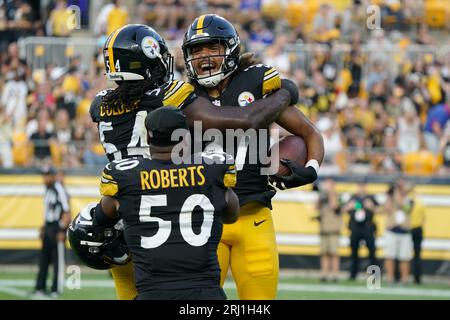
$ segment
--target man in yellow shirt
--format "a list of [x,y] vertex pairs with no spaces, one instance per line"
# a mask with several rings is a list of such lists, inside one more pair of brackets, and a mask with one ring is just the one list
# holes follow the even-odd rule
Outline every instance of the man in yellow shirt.
[[128,13],[125,7],[122,6],[122,1],[120,0],[113,0],[112,3],[114,6],[110,11],[108,15],[107,22],[107,34],[111,34],[114,31],[124,26],[128,23]]
[[58,37],[64,37],[69,36],[72,30],[69,27],[68,20],[72,14],[67,8],[67,1],[63,0],[58,0],[53,11],[51,12],[49,21],[51,26],[52,35]]

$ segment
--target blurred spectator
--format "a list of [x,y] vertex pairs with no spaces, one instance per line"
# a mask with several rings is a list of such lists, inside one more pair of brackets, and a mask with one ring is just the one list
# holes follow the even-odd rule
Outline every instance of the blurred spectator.
[[412,258],[413,244],[411,233],[411,216],[414,206],[414,201],[408,195],[410,190],[410,186],[404,179],[400,179],[392,185],[388,192],[388,197],[384,207],[387,215],[386,224],[386,230],[384,236],[384,240],[385,246],[384,251],[387,282],[394,283],[395,269],[394,260],[398,260],[400,267],[401,282],[406,285],[409,281],[410,267],[410,262]]
[[14,163],[13,164],[12,142],[13,132],[13,128],[9,119],[5,114],[4,110],[0,108],[0,167],[8,169],[13,167]]
[[339,85],[339,89],[345,92],[347,92],[349,97],[352,98],[356,97],[359,94],[361,85],[362,77],[363,76],[362,71],[363,58],[359,52],[352,50],[347,58],[346,64],[345,68],[341,71]]
[[47,34],[51,36],[62,37],[69,36],[72,31],[68,22],[72,14],[67,8],[67,0],[57,0],[55,7],[50,14],[50,17],[47,24]]
[[397,140],[395,130],[395,128],[391,127],[386,127],[384,131],[383,144],[383,154],[379,171],[387,174],[398,173],[401,168],[401,156],[397,149]]
[[271,45],[275,40],[275,36],[272,31],[268,29],[263,19],[259,19],[252,22],[251,25],[249,35],[249,47],[250,51],[262,52],[267,45]]
[[1,103],[1,108],[4,108],[5,112],[5,116],[9,118],[12,123],[13,127],[18,128],[23,127],[25,124],[27,114],[26,101],[28,90],[27,86],[24,80],[25,75],[24,73],[25,71],[17,65],[12,66],[7,76],[7,80],[4,86],[2,94]]
[[[245,25],[247,22],[256,20],[260,18],[261,16],[260,12],[262,3],[264,1],[260,0],[238,0],[237,2],[239,3],[238,8],[240,14],[240,18],[241,22]],[[210,5],[210,3],[215,2],[214,0],[208,0],[208,5]],[[220,2],[220,0],[215,0],[218,1]],[[226,1],[221,1],[224,2]]]
[[347,147],[356,147],[358,138],[365,134],[362,126],[357,118],[357,114],[356,113],[357,109],[356,105],[352,103],[344,110],[345,123],[342,128],[343,135],[346,139],[345,143]]
[[356,31],[360,31],[362,26],[366,24],[366,5],[363,5],[363,1],[359,0],[353,0],[352,5],[343,12],[340,26],[341,30],[342,37],[347,40],[349,40],[352,33]]
[[409,98],[404,98],[402,102],[402,116],[398,119],[397,126],[398,126],[397,133],[397,148],[401,153],[418,152],[421,144],[421,131],[420,120],[418,116],[415,108],[413,104]]
[[107,18],[107,35],[109,35],[116,30],[122,27],[128,23],[128,12],[126,7],[122,5],[122,0],[114,0],[112,1],[113,7],[108,11]]
[[321,185],[319,199],[317,206],[319,213],[318,219],[320,223],[321,271],[321,281],[325,282],[328,279],[334,282],[338,281],[338,277],[340,268],[340,259],[338,251],[340,234],[343,222],[340,210],[339,198],[336,192],[334,180],[330,178],[326,178]]
[[338,125],[334,125],[332,120],[327,117],[323,117],[316,123],[317,127],[321,132],[323,137],[324,143],[324,148],[325,152],[323,161],[320,169],[320,173],[325,175],[336,174],[341,171],[340,165],[342,165],[342,160],[344,149],[341,132],[337,126]]
[[83,156],[84,164],[88,167],[100,167],[106,165],[108,161],[106,156],[102,145],[100,142],[98,131],[96,126],[93,122],[90,127],[90,131],[88,133],[87,137],[87,142],[85,150]]
[[314,19],[313,24],[313,32],[315,40],[319,42],[328,42],[338,38],[340,34],[338,29],[336,29],[336,21],[337,17],[336,13],[329,3],[322,3],[319,8],[319,10]]
[[5,8],[2,6],[0,6],[0,52],[3,52],[6,48],[8,44],[10,41],[10,37],[8,34],[8,23],[6,15]]
[[417,44],[426,45],[432,45],[434,44],[434,40],[433,39],[429,33],[428,25],[425,23],[421,23],[417,31],[416,39],[415,40]]
[[[402,5],[400,0],[385,0],[381,7],[381,11],[382,17],[384,22],[393,21],[395,24],[395,29],[398,30],[400,29],[404,21],[403,9],[402,11],[401,8]],[[391,19],[394,18],[393,20]]]
[[41,122],[45,122],[46,124],[46,130],[48,133],[52,133],[54,128],[52,121],[51,123],[50,112],[46,109],[42,108],[40,109],[39,109],[36,115],[27,123],[25,131],[28,138],[30,138],[34,133],[38,132],[38,123]]
[[81,92],[81,85],[79,77],[78,70],[72,67],[63,78],[60,86],[55,90],[56,104],[57,110],[64,109],[68,112],[70,120],[74,120],[76,117],[76,111],[78,100],[79,95]]
[[195,10],[197,2],[190,0],[165,0],[157,2],[154,7],[154,18],[155,20],[154,25],[159,29],[166,29],[166,37],[171,39],[180,38],[183,36],[185,31],[188,26],[197,16]]
[[[241,5],[245,2],[256,4],[259,2],[259,6],[261,1],[251,1],[221,0],[206,0],[205,3],[208,12],[213,12],[225,18],[234,20],[233,13],[236,8]],[[241,6],[241,14],[244,14],[246,8]],[[201,9],[206,9],[205,7]]]
[[368,76],[366,80],[366,89],[369,94],[370,100],[377,100],[383,103],[387,102],[388,84],[389,76],[386,70],[384,63],[380,60],[375,60],[372,65],[372,69]]
[[31,6],[27,1],[22,0],[16,2],[17,7],[14,13],[14,19],[9,21],[9,28],[13,30],[17,38],[29,36],[33,35],[35,24],[35,16]]
[[13,73],[17,74],[25,79],[23,80],[28,80],[31,74],[26,61],[20,58],[19,51],[19,47],[17,42],[13,42],[8,45],[7,54],[5,58],[4,63],[2,66],[2,72],[5,76],[8,81],[8,77],[13,77]]
[[439,151],[439,141],[442,136],[443,130],[447,122],[450,118],[450,104],[439,104],[429,110],[427,117],[426,123],[424,129],[424,138],[429,151],[437,155]]
[[387,38],[384,29],[376,29],[371,31],[371,37],[367,44],[368,49],[370,53],[370,62],[378,60],[384,63],[388,62],[389,58],[392,54],[394,48],[391,41]]
[[155,22],[157,18],[156,7],[158,3],[158,0],[143,0],[138,6],[138,13],[139,19],[138,23],[145,24],[151,26],[155,25]]
[[54,134],[52,132],[48,132],[47,129],[48,123],[46,117],[42,117],[38,119],[37,127],[37,131],[31,135],[30,140],[33,146],[34,150],[34,159],[33,163],[37,166],[46,164],[50,163],[52,154],[51,153],[51,144],[54,138]]
[[108,35],[108,18],[111,11],[115,6],[114,1],[109,1],[109,2],[103,5],[100,10],[95,21],[94,27],[94,33],[96,36],[100,36],[105,34]]
[[317,63],[317,69],[323,75],[327,82],[327,89],[334,90],[335,83],[334,82],[336,78],[337,74],[337,68],[336,64],[332,60],[332,48],[326,46],[322,52],[319,53],[321,54],[315,57],[319,58],[314,62]]
[[440,172],[443,174],[450,174],[450,120],[447,124],[441,139],[440,142],[440,153],[442,156],[442,167]]
[[324,113],[331,111],[333,111],[333,101],[335,97],[334,92],[332,92],[332,88],[329,87],[325,75],[319,70],[315,70],[312,75],[312,81],[311,86],[306,92],[306,96],[312,100],[312,108],[315,112]]
[[76,118],[78,121],[81,120],[86,117],[90,117],[90,116],[89,112],[91,103],[94,99],[98,91],[94,88],[90,88],[86,93],[82,100],[78,103],[78,105],[76,109]]
[[371,155],[369,154],[370,142],[371,141],[367,140],[364,132],[359,132],[356,137],[355,145],[349,149],[350,153],[348,157],[350,164],[348,168],[348,171],[353,174],[365,175],[369,174],[372,170],[371,161]]
[[68,147],[72,140],[72,128],[69,120],[69,116],[67,110],[61,109],[56,112],[55,118],[55,140],[57,143],[57,149],[58,161],[54,161],[60,165],[62,164],[65,168],[68,165],[70,156]]
[[[81,123],[76,123],[73,131],[72,138],[72,142],[69,146],[69,152],[71,156],[69,159],[70,167],[79,167],[83,163],[83,159],[86,148],[85,144],[87,139],[86,136],[86,127]],[[91,121],[90,116],[88,121]]]
[[28,100],[29,105],[28,114],[35,114],[40,109],[46,109],[50,112],[54,112],[56,108],[56,100],[53,94],[52,89],[52,85],[51,81],[45,80],[41,84],[37,84],[35,91],[29,95]]
[[361,240],[363,240],[369,251],[369,259],[370,265],[377,265],[375,240],[376,226],[373,219],[378,204],[374,197],[367,194],[365,182],[360,182],[356,193],[348,200],[347,204],[343,206],[342,210],[350,215],[349,228],[351,233],[350,237],[351,255],[351,264],[350,279],[352,280],[356,279],[357,274],[359,271],[359,249]]
[[282,36],[277,39],[273,45],[267,47],[264,57],[264,63],[273,67],[277,69],[280,74],[281,78],[288,78],[290,75],[291,68],[288,54],[284,51],[284,47],[287,42],[287,38]]

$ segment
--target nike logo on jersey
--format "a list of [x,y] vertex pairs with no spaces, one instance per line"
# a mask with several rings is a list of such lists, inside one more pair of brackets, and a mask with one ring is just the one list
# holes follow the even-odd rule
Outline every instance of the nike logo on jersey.
[[254,226],[256,227],[260,225],[261,224],[267,220],[263,220],[259,222],[254,221]]

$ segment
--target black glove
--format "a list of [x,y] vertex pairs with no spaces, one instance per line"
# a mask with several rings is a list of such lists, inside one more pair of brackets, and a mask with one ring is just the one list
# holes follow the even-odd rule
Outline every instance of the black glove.
[[299,93],[297,85],[291,80],[287,79],[282,79],[281,82],[281,88],[286,89],[290,94],[291,99],[290,100],[290,104],[288,105],[293,105],[298,103],[299,99]]
[[269,177],[269,181],[272,186],[278,189],[283,190],[297,187],[312,183],[317,179],[317,174],[314,168],[310,166],[308,167],[303,167],[290,160],[282,159],[279,161],[290,169],[291,173],[289,176],[273,175]]

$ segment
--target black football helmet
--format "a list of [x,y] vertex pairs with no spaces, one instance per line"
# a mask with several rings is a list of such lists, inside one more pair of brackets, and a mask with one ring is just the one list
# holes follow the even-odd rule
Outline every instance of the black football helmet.
[[[201,85],[207,87],[213,87],[217,85],[224,79],[229,76],[237,69],[240,55],[240,40],[237,31],[231,23],[222,17],[214,14],[208,14],[196,18],[189,28],[185,35],[182,48],[188,76],[192,79],[196,81]],[[216,56],[223,56],[223,61],[219,71],[205,75],[199,76],[196,71],[192,63],[193,59],[191,52],[192,48],[196,45],[211,42],[218,42],[225,46],[225,54]]]
[[157,83],[161,84],[171,79],[173,72],[173,58],[169,51],[164,39],[152,28],[146,25],[134,24],[129,24],[111,33],[107,39],[104,47],[103,52],[107,78],[112,81],[128,81],[143,80],[151,78]]
[[107,228],[93,225],[93,215],[97,203],[91,203],[84,208],[80,212],[71,223],[68,230],[68,237],[71,247],[77,256],[88,266],[94,269],[102,270],[111,268],[115,265],[124,265],[130,261],[130,255],[124,240],[123,231],[123,224],[121,219],[113,228]]

